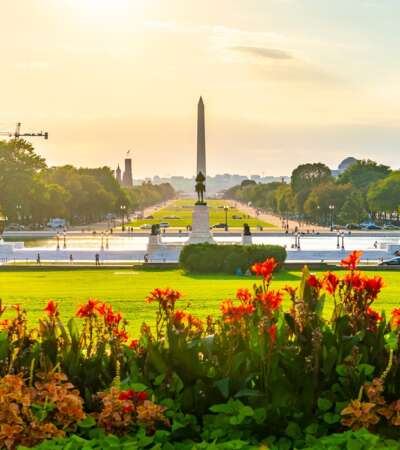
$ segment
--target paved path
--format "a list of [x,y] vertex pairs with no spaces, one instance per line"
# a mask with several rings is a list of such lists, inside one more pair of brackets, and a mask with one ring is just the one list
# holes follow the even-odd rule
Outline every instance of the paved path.
[[[263,221],[271,224],[275,227],[283,230],[282,224],[282,220],[279,216],[268,213],[262,211],[257,215],[257,208],[252,207],[238,201],[230,200],[228,203],[249,215],[257,218]],[[297,226],[299,231],[315,230],[316,231],[329,231],[329,228],[316,225],[305,224],[301,224],[296,221],[290,220],[288,221],[289,227],[289,232],[293,232]]]

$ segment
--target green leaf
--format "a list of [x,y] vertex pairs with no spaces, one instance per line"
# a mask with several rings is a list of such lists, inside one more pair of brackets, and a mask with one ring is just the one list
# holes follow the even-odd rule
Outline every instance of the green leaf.
[[385,335],[385,340],[386,348],[393,351],[396,351],[398,347],[398,337],[396,333],[394,332],[392,332]]
[[365,374],[365,376],[369,377],[372,376],[375,370],[375,367],[371,365],[367,364],[359,364],[358,367],[359,371]]
[[323,418],[326,423],[331,425],[339,422],[341,418],[342,417],[338,414],[329,412],[324,414]]
[[229,387],[230,381],[229,377],[226,377],[215,382],[214,384],[220,392],[224,398],[228,398],[229,396]]
[[297,423],[293,422],[289,422],[288,426],[286,427],[285,434],[289,437],[293,439],[297,439],[301,438],[302,434],[301,428],[300,427]]
[[90,416],[87,416],[86,418],[78,422],[78,426],[81,428],[91,428],[95,426],[96,426],[96,422],[94,418]]
[[333,404],[332,403],[329,399],[323,398],[319,398],[318,401],[318,409],[325,412],[331,409]]

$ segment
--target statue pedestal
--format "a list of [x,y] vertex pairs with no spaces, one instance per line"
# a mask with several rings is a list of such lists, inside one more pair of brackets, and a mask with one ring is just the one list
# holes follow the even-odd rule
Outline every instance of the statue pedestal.
[[194,210],[192,216],[192,231],[186,244],[210,243],[215,244],[215,242],[209,228],[209,210],[207,205],[195,205]]
[[150,234],[149,239],[147,246],[147,251],[150,252],[159,250],[162,244],[161,241],[160,235],[151,235]]
[[251,245],[253,244],[252,240],[252,236],[250,235],[242,235],[242,245]]

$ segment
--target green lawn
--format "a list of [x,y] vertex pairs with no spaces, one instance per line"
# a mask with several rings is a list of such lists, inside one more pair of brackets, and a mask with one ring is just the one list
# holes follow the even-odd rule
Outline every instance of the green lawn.
[[[91,297],[100,299],[112,303],[115,310],[121,310],[129,321],[131,333],[136,333],[143,321],[153,324],[155,305],[144,303],[145,296],[155,287],[171,287],[185,293],[179,307],[184,307],[187,303],[191,303],[190,311],[202,317],[218,313],[221,300],[234,297],[236,290],[240,287],[252,288],[255,278],[210,275],[194,276],[185,275],[180,270],[150,271],[133,271],[129,269],[108,270],[44,271],[24,271],[0,272],[0,296],[3,300],[3,304],[9,305],[20,303],[28,310],[30,323],[42,315],[42,310],[48,299],[52,298],[60,304],[62,318],[68,318],[74,314],[78,305]],[[377,310],[385,310],[389,312],[395,307],[400,305],[400,272],[376,272],[384,277],[386,286],[375,306]],[[283,272],[275,275],[273,287],[280,288],[287,284],[297,284],[300,278],[300,272]],[[287,298],[284,307],[289,305]],[[328,301],[327,312],[331,305]]]
[[[171,227],[185,229],[187,225],[191,225],[192,221],[192,214],[194,203],[194,199],[179,199],[167,207],[152,214],[153,219],[146,219],[133,221],[128,225],[136,227],[146,224],[157,224],[161,222],[168,222]],[[234,228],[242,228],[244,223],[248,223],[252,227],[260,225],[264,227],[272,227],[273,225],[264,222],[257,219],[246,216],[238,209],[231,207],[228,212],[228,226]],[[225,222],[225,212],[223,208],[226,203],[222,200],[213,200],[207,200],[210,212],[210,226]],[[239,216],[241,219],[235,219],[234,216]],[[170,217],[177,217],[175,218],[168,218]]]

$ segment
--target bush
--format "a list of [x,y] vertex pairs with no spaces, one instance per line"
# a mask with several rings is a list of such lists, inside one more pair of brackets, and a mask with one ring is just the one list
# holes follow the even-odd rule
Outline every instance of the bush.
[[238,268],[244,273],[255,263],[260,262],[273,257],[281,267],[287,256],[286,250],[282,246],[272,245],[252,245],[248,246],[238,245],[216,245],[204,243],[206,244],[193,244],[185,246],[180,255],[180,265],[185,271],[195,273],[221,273],[234,274]]

